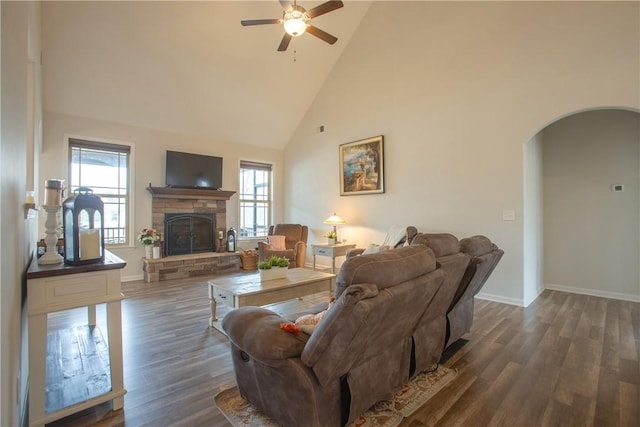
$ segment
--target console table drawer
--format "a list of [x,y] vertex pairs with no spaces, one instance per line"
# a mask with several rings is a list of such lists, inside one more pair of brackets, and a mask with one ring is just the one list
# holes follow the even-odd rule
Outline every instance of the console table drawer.
[[332,248],[316,247],[315,250],[316,255],[320,255],[331,256],[333,250]]
[[216,288],[214,288],[214,297],[225,304],[226,305],[232,307],[234,307],[234,296],[232,292]]
[[29,280],[28,285],[29,298],[28,305],[29,314],[34,314],[43,310],[52,311],[57,311],[84,305],[93,305],[98,300],[105,302],[122,298],[120,291],[119,270],[85,273],[70,275],[49,277]]

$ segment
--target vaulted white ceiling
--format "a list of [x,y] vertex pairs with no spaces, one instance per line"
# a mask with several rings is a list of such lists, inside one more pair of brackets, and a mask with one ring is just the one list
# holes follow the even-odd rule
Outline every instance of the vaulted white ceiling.
[[[345,7],[315,18],[313,24],[339,38],[338,42],[332,46],[308,34],[293,40],[287,52],[276,52],[283,34],[282,25],[242,27],[239,22],[244,19],[280,18],[283,10],[277,0],[264,1],[150,2],[42,2],[44,109],[49,111],[142,127],[207,137],[222,143],[240,143],[275,148],[284,148],[369,8],[370,1],[345,1]],[[307,10],[323,1],[300,1]]]

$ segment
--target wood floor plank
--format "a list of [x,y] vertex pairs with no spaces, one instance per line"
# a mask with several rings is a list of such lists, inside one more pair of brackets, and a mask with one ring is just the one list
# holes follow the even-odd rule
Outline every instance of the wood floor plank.
[[[444,364],[458,371],[457,378],[402,423],[402,427],[449,426],[637,426],[640,418],[640,304],[546,290],[527,308],[476,299],[473,328],[465,337],[469,341]],[[236,385],[227,337],[208,325],[210,313],[206,282],[211,276],[196,279],[173,280],[150,284],[139,281],[123,283],[124,299],[122,305],[125,386],[128,391],[123,410],[112,412],[108,403],[50,424],[55,427],[228,426],[228,422],[215,406],[213,398],[219,391]],[[49,330],[56,330],[86,323],[86,310],[75,309],[49,316]],[[104,334],[106,326],[106,309],[98,305],[97,321]],[[324,296],[318,295],[291,304],[305,305],[323,301]]]

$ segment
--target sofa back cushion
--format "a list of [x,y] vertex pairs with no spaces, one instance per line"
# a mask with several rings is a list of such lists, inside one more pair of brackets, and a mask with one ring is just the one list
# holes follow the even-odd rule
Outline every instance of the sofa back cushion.
[[367,283],[376,285],[380,289],[390,287],[428,273],[436,269],[435,257],[431,249],[424,246],[408,246],[392,250],[349,258],[343,263],[337,276],[335,287],[335,293],[336,299],[344,292],[346,288],[354,284]]
[[461,252],[460,242],[454,235],[447,233],[418,233],[411,242],[412,245],[421,244],[431,248],[437,258]]

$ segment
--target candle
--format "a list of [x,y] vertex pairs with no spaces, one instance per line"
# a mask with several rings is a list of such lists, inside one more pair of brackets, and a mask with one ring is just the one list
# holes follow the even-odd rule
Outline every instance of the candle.
[[82,260],[95,259],[100,258],[100,234],[99,230],[95,229],[84,229],[80,230],[79,241],[79,258]]
[[64,187],[63,180],[55,179],[45,180],[44,206],[60,206],[62,203],[62,195]]

